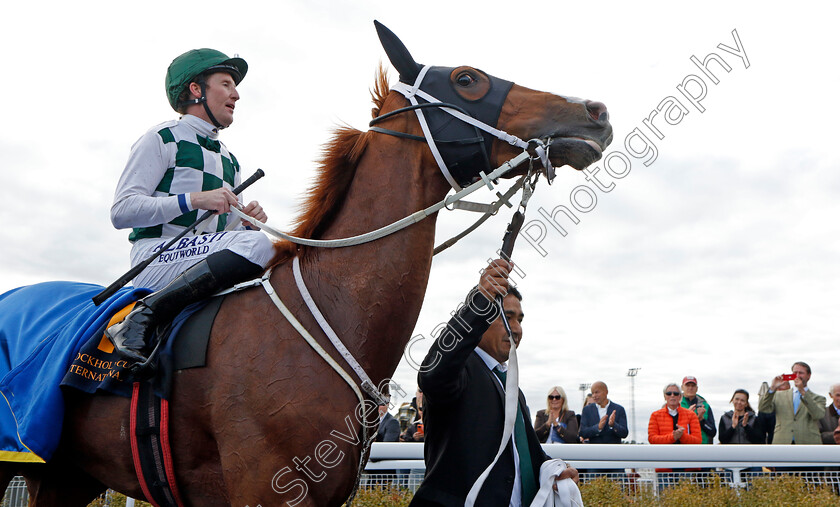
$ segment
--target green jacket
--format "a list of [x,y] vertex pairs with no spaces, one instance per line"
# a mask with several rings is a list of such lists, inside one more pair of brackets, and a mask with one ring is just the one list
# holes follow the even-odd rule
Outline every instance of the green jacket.
[[690,403],[684,395],[681,401],[681,407],[688,409],[693,404],[701,405],[706,408],[703,417],[698,416],[701,428],[702,440],[702,444],[711,444],[717,432],[715,421],[711,408],[707,401],[700,395],[696,395],[694,402]]

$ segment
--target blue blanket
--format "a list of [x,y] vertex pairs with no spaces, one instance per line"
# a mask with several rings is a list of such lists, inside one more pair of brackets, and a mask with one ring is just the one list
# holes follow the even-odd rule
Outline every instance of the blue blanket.
[[0,400],[0,461],[44,462],[50,459],[60,440],[64,411],[64,405],[60,384],[66,376],[73,374],[83,377],[104,365],[94,362],[80,351],[87,342],[100,339],[112,315],[133,301],[149,293],[146,289],[125,288],[98,307],[92,303],[91,298],[103,290],[101,286],[70,282],[49,282],[15,289],[0,296],[0,393],[6,400]]

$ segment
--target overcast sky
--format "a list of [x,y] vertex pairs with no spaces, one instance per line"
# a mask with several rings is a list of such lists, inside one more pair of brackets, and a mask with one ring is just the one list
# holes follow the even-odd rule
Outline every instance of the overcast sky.
[[[641,368],[635,384],[637,437],[644,439],[649,412],[662,406],[661,387],[690,373],[719,418],[735,388],[747,388],[756,408],[758,386],[802,359],[813,367],[812,388],[823,396],[840,377],[838,362],[838,288],[840,159],[834,146],[840,82],[835,53],[839,46],[835,20],[820,8],[744,7],[735,2],[705,2],[675,10],[673,2],[355,2],[309,0],[288,2],[18,2],[5,6],[0,41],[6,55],[3,94],[6,116],[0,127],[4,197],[0,212],[0,290],[59,278],[107,285],[129,268],[127,232],[113,230],[108,217],[114,188],[133,142],[149,127],[176,116],[166,102],[163,84],[166,67],[175,56],[194,47],[211,47],[246,58],[251,68],[241,87],[235,122],[221,137],[249,173],[261,166],[268,175],[247,194],[262,203],[275,227],[288,230],[330,130],[343,123],[364,130],[370,117],[369,93],[379,60],[387,62],[372,25],[376,18],[396,32],[420,63],[450,66],[471,65],[527,87],[602,101],[608,105],[616,138],[608,151],[630,155],[624,141],[637,127],[657,146],[652,164],[631,156],[631,169],[619,180],[600,172],[609,193],[566,166],[550,188],[542,182],[528,208],[528,220],[540,221],[547,234],[533,245],[521,237],[513,258],[527,275],[517,282],[524,295],[525,333],[520,349],[521,385],[534,412],[543,406],[548,386],[563,385],[577,413],[582,402],[578,384],[605,380],[612,398],[630,410],[629,367]],[[498,247],[509,216],[505,213],[435,260],[425,304],[415,333],[429,337],[476,281],[479,269]],[[686,108],[674,126],[654,117],[661,140],[642,122],[672,96]],[[538,211],[572,206],[577,198],[579,224],[563,223],[568,235],[562,237]],[[440,241],[477,217],[447,211],[437,219]],[[706,96],[695,107],[676,88],[692,74],[705,82]],[[712,62],[716,85],[691,60],[715,52],[729,65],[729,73]],[[394,378],[412,393],[416,385],[415,371],[404,360]],[[746,59],[718,47],[738,48],[732,30],[737,31]],[[430,339],[411,348],[419,362]],[[533,222],[529,234],[538,239],[541,224]],[[697,82],[686,84],[686,92],[698,94]],[[572,191],[585,184],[591,194]],[[617,154],[612,169],[622,171]]]

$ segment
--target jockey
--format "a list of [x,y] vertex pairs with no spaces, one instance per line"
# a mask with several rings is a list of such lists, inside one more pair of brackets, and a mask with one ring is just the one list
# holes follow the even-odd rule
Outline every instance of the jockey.
[[[210,49],[195,49],[173,59],[166,74],[166,91],[169,103],[181,116],[179,120],[165,122],[150,129],[134,145],[117,187],[111,211],[111,221],[117,229],[132,228],[130,235],[132,267],[158,252],[167,241],[181,232],[198,218],[199,210],[213,210],[217,213],[155,259],[134,281],[135,286],[147,287],[156,291],[140,301],[123,321],[108,328],[106,334],[121,357],[134,362],[143,362],[152,346],[152,337],[157,326],[169,321],[188,305],[238,283],[260,276],[274,255],[273,242],[250,223],[231,219],[230,207],[242,205],[231,189],[240,183],[241,173],[238,161],[218,139],[218,131],[231,125],[238,94],[237,87],[249,69],[245,60]],[[241,210],[246,214],[264,223],[266,215],[259,203],[253,200]]]

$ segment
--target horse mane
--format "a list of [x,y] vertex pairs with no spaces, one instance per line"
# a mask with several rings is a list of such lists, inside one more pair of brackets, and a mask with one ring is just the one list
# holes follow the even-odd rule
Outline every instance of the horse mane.
[[[343,203],[350,185],[355,175],[357,165],[369,142],[371,132],[363,132],[348,126],[335,127],[332,137],[323,148],[315,183],[307,192],[300,207],[300,213],[294,222],[294,227],[289,234],[296,237],[317,239],[332,222]],[[372,118],[378,117],[390,89],[386,70],[380,61],[376,74],[374,86],[370,91],[373,103]],[[280,265],[293,258],[299,248],[305,248],[285,240],[275,241],[275,255],[269,266]]]

